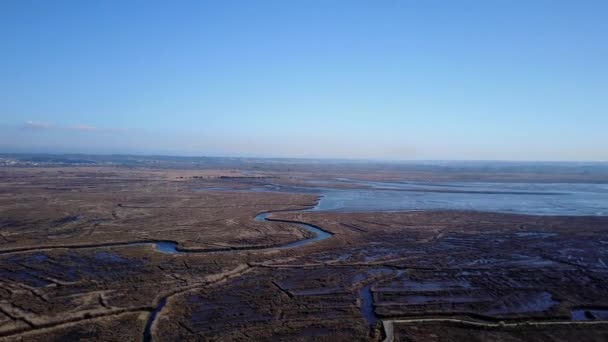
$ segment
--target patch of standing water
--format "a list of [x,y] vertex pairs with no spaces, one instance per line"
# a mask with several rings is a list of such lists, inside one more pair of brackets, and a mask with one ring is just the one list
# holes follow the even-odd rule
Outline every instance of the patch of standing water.
[[577,321],[600,320],[608,320],[608,309],[595,309],[580,308],[571,310],[571,316],[572,320]]
[[163,241],[165,242],[155,242],[154,244],[157,251],[164,253],[180,253],[177,249],[177,243],[168,241]]
[[373,295],[371,289],[372,285],[368,285],[363,287],[359,290],[360,306],[361,313],[368,323],[369,327],[375,325],[377,319],[374,311],[373,304]]

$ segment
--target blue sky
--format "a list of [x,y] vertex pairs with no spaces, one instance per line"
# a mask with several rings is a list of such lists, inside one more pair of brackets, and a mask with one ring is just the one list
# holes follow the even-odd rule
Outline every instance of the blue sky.
[[608,1],[497,1],[353,1],[46,1],[8,0],[0,1],[0,152],[158,153],[183,155],[416,159],[608,160]]

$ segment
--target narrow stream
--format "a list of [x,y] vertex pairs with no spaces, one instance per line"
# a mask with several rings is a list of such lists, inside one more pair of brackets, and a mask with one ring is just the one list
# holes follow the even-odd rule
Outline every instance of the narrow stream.
[[[255,218],[256,221],[272,222],[283,222],[293,224],[314,234],[315,236],[307,239],[291,242],[281,246],[279,246],[264,248],[251,247],[251,248],[228,249],[225,251],[234,251],[238,250],[242,251],[251,250],[279,250],[300,247],[319,241],[324,240],[332,236],[333,234],[318,227],[306,223],[275,219],[268,218],[273,212],[264,212],[259,214]],[[152,243],[157,251],[163,253],[178,254],[208,253],[213,251],[186,251],[178,249],[178,243],[171,241],[158,241]],[[141,245],[143,243],[137,243],[137,245]]]
[[143,337],[143,341],[146,342],[151,342],[152,340],[152,336],[151,332],[152,326],[158,314],[163,309],[166,304],[167,300],[167,298],[166,297],[161,299],[161,300],[157,306],[150,314],[146,323],[146,324]]
[[318,241],[324,240],[334,235],[322,229],[306,223],[299,222],[295,222],[268,218],[273,212],[265,212],[257,215],[255,218],[256,221],[270,221],[292,223],[303,229],[313,233],[315,236],[311,238],[306,239],[289,243],[285,245],[273,248],[271,249],[286,249],[290,248],[299,247]]
[[359,295],[361,303],[360,304],[360,310],[362,315],[366,320],[370,327],[374,326],[377,320],[374,309],[373,299],[373,295],[371,289],[371,284],[361,288],[359,291]]

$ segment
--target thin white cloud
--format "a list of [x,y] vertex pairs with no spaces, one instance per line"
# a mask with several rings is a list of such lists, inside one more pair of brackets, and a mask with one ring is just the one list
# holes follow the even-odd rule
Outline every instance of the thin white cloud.
[[29,120],[25,122],[23,126],[24,128],[33,129],[46,129],[51,128],[54,126],[50,123],[41,121]]
[[89,125],[74,125],[73,126],[69,126],[66,128],[70,130],[81,131],[96,131],[97,129],[97,127]]
[[124,132],[129,130],[125,128],[100,128],[96,126],[85,124],[63,125],[58,125],[51,123],[43,121],[33,120],[29,120],[25,122],[19,127],[24,129],[37,130],[41,129],[50,130],[64,130],[78,132]]

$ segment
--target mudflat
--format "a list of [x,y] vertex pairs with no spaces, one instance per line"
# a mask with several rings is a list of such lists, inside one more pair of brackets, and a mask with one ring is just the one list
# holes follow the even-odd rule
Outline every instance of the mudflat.
[[[438,175],[350,168],[337,170],[308,166],[286,170],[276,166],[250,171],[238,167],[197,169],[80,166],[76,167],[8,167],[0,169],[0,341],[126,340],[131,341],[216,340],[421,340],[571,340],[575,336],[584,336],[586,340],[605,340],[608,333],[608,217],[572,210],[573,215],[556,215],[545,202],[563,209],[570,197],[547,199],[564,187],[523,186],[519,189],[476,190],[448,194],[497,201],[516,213],[469,210],[407,210],[408,201],[398,210],[360,209],[362,194],[376,193],[404,198],[437,194],[437,182],[466,182],[467,174]],[[604,187],[597,179],[587,197],[594,213],[603,213]],[[538,181],[539,175],[500,175],[486,182]],[[546,211],[546,215],[522,215],[531,202]],[[407,185],[406,191],[395,185],[396,178],[417,183]],[[543,199],[520,203],[519,198]],[[561,178],[551,174],[548,184]],[[565,182],[581,181],[572,175]],[[365,173],[367,184],[357,181]]]

